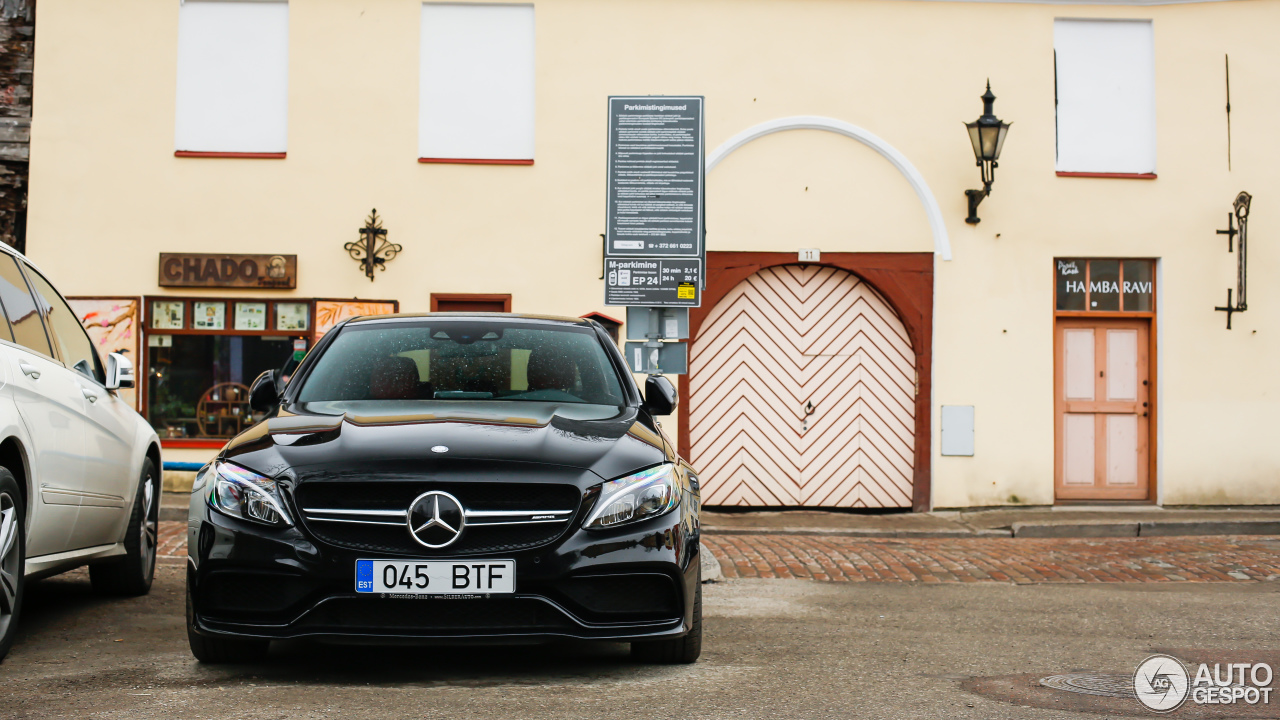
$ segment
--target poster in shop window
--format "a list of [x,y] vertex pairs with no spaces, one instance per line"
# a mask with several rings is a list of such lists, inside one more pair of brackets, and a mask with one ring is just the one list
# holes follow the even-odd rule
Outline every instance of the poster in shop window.
[[275,307],[276,313],[276,329],[283,331],[307,331],[309,324],[309,306],[305,303],[276,303]]
[[[68,297],[67,301],[91,339],[104,363],[108,354],[113,353],[124,354],[137,365],[138,361],[139,319],[140,297]],[[137,394],[134,388],[122,388],[116,392],[123,401],[137,409]]]
[[259,331],[266,330],[266,303],[244,302],[235,303],[234,329],[240,331]]
[[192,328],[203,330],[225,330],[225,303],[219,302],[205,302],[197,301],[192,303]]
[[315,304],[316,316],[315,339],[319,340],[323,335],[343,320],[360,316],[390,314],[398,312],[399,305],[397,301],[373,300],[328,300],[318,299]]
[[181,330],[184,326],[184,303],[180,301],[152,301],[151,306],[151,328],[157,330]]

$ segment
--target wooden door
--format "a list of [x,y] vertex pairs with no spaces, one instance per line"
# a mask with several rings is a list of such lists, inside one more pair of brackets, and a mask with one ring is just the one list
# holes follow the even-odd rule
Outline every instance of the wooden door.
[[1055,365],[1056,498],[1061,499],[1141,500],[1149,497],[1150,405],[1149,321],[1142,319],[1059,318],[1056,322]]
[[767,268],[741,282],[712,309],[691,348],[689,387],[690,460],[701,473],[704,503],[711,505],[911,508],[915,437],[915,354],[902,321],[877,291],[856,275],[831,267],[795,265]]
[[454,293],[432,293],[430,297],[430,312],[483,312],[506,313],[511,312],[511,294],[476,294]]

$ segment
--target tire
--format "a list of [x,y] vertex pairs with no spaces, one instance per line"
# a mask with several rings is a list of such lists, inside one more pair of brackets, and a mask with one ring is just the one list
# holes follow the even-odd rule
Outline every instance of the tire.
[[90,566],[89,571],[91,583],[94,590],[104,595],[123,596],[140,596],[149,592],[154,578],[157,549],[158,517],[160,486],[155,466],[150,459],[144,459],[137,492],[124,542],[126,552],[123,557]]
[[691,630],[682,637],[668,640],[639,642],[632,642],[631,647],[632,658],[640,662],[658,664],[687,664],[696,662],[700,655],[702,642],[702,593],[701,574],[699,569],[697,589],[695,595]]
[[201,635],[195,631],[193,599],[189,578],[186,593],[186,618],[187,632],[190,650],[198,662],[205,664],[241,663],[250,663],[262,660],[266,655],[269,648],[269,640],[216,638]]
[[21,490],[16,480],[9,470],[0,467],[0,662],[7,654],[15,638],[25,587],[25,507]]

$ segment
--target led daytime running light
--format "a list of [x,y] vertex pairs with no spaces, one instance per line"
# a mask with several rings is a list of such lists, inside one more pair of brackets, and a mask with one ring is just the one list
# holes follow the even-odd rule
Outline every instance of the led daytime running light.
[[659,516],[668,512],[679,504],[680,494],[675,479],[675,466],[668,463],[601,484],[601,499],[583,527],[590,529],[601,529]]
[[226,462],[215,462],[210,473],[213,477],[207,501],[212,508],[232,517],[272,525],[293,525],[292,520],[276,498],[276,482],[272,479],[247,469]]

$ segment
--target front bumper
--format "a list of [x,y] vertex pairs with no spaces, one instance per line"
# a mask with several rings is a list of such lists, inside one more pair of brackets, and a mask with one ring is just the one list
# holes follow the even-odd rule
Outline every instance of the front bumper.
[[463,643],[515,643],[562,638],[627,641],[681,637],[691,628],[693,599],[698,581],[697,527],[682,507],[662,517],[605,533],[572,530],[554,544],[525,551],[459,556],[423,556],[423,560],[512,559],[516,561],[516,594],[472,599],[441,597],[402,599],[355,593],[355,560],[364,558],[417,559],[320,545],[299,528],[276,530],[229,518],[193,502],[188,531],[188,582],[194,630],[205,635],[281,639],[305,637],[364,643],[424,642]]

